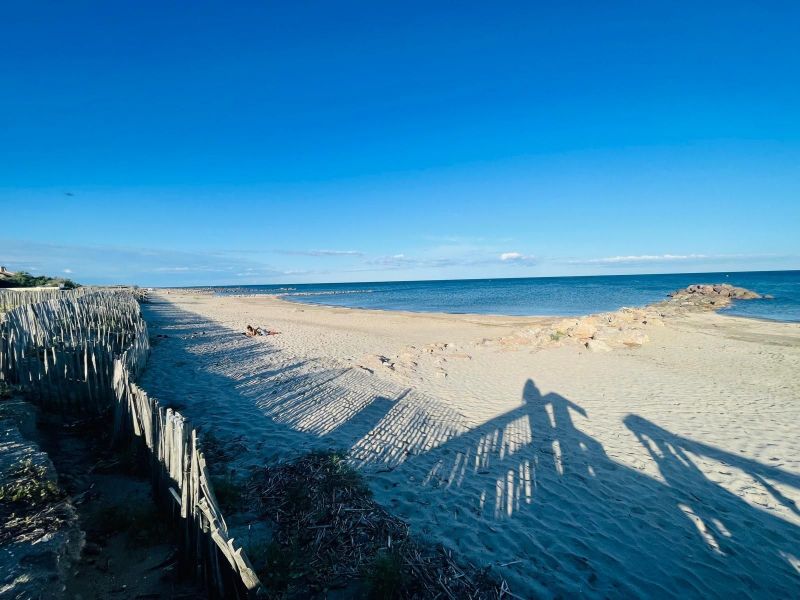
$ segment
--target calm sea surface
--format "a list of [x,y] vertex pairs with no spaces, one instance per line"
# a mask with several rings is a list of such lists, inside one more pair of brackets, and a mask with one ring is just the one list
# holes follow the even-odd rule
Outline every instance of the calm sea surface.
[[771,295],[774,299],[739,301],[723,312],[730,314],[765,319],[800,322],[800,271],[776,271],[772,272],[755,272],[536,278],[325,284],[267,285],[210,288],[220,294],[264,294],[279,295],[286,299],[299,302],[359,308],[432,312],[514,315],[578,315],[615,310],[623,306],[639,306],[665,299],[668,293],[694,283],[728,283]]

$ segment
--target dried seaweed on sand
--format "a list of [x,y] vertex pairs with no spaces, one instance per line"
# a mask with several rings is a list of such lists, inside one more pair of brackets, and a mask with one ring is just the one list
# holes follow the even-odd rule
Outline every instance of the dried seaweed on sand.
[[387,512],[376,503],[360,475],[348,465],[342,453],[310,453],[292,462],[257,470],[249,479],[246,492],[250,505],[275,526],[273,540],[260,558],[252,556],[263,582],[274,592],[292,595],[299,593],[323,593],[330,589],[347,588],[361,595],[384,598],[492,598],[511,597],[505,582],[494,581],[487,572],[461,563],[446,549],[427,547],[412,540],[405,522]]

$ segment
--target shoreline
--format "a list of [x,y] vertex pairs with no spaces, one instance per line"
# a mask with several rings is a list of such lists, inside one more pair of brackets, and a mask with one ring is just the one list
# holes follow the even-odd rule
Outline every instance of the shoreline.
[[[640,304],[629,306],[624,305],[612,310],[583,312],[573,314],[531,315],[516,315],[496,313],[456,312],[349,306],[291,299],[289,294],[258,293],[254,294],[222,293],[211,291],[207,288],[155,288],[159,293],[194,294],[224,298],[233,298],[248,299],[267,298],[293,305],[334,309],[383,313],[394,313],[408,315],[418,315],[446,317],[450,316],[477,319],[483,318],[500,319],[539,320],[553,320],[588,317],[593,315],[617,312],[629,309],[646,309],[660,304],[666,300],[658,300],[645,304]],[[800,322],[796,320],[777,319],[752,315],[731,314],[724,312],[737,302],[748,302],[742,299],[733,301],[728,305],[719,307],[713,311],[720,316],[749,320],[765,321],[775,323],[796,324]],[[758,299],[772,299],[766,296]]]
[[647,274],[639,275],[601,275],[590,277],[550,277],[453,280],[324,283],[205,286],[174,288],[177,292],[187,291],[241,297],[269,296],[300,304],[407,312],[529,317],[579,317],[599,312],[612,312],[625,307],[642,307],[661,301],[674,291],[704,281],[716,286],[728,286],[755,290],[767,298],[774,298],[774,302],[758,302],[754,306],[744,307],[737,303],[729,312],[745,318],[762,318],[778,322],[800,322],[800,271],[768,271],[764,272]]
[[[325,309],[337,311],[353,311],[367,314],[371,313],[391,315],[395,314],[410,317],[416,316],[445,319],[456,318],[463,318],[477,320],[485,319],[490,320],[517,320],[524,322],[536,323],[543,320],[554,320],[566,317],[561,316],[535,315],[515,315],[472,313],[456,313],[436,311],[416,311],[400,309],[386,309],[344,306],[288,300],[280,295],[272,294],[218,294],[211,292],[196,295],[205,297],[238,299],[245,300],[256,300],[263,299],[293,307],[299,307],[317,309]],[[158,293],[181,295],[193,295],[192,288],[157,288]]]

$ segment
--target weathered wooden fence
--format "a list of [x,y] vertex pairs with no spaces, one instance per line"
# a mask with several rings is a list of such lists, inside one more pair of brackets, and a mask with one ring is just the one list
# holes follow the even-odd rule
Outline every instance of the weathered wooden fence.
[[[146,365],[149,352],[149,336],[138,303],[131,293],[123,291],[97,291],[92,293],[64,292],[55,299],[24,303],[5,314],[0,322],[0,379],[23,386],[44,409],[73,414],[111,410],[113,417],[113,437],[116,442],[138,444],[145,448],[150,461],[155,496],[177,521],[186,565],[206,586],[212,596],[223,598],[251,597],[258,594],[261,585],[243,550],[230,536],[213,491],[207,465],[199,444],[198,434],[188,421],[176,411],[162,406],[133,382]],[[5,292],[0,289],[0,305]]]
[[0,313],[7,312],[18,306],[48,300],[69,297],[77,297],[94,291],[94,289],[89,287],[83,287],[72,290],[61,290],[57,288],[38,288],[24,289],[20,288],[0,289]]

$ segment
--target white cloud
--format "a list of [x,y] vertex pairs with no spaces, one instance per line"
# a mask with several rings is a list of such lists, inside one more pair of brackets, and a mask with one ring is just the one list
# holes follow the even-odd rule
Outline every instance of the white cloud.
[[69,274],[73,273],[72,269],[68,268],[65,268],[63,271],[64,273]]
[[536,262],[536,258],[533,256],[525,255],[519,252],[503,252],[499,257],[501,261],[508,263],[526,264],[530,264]]

